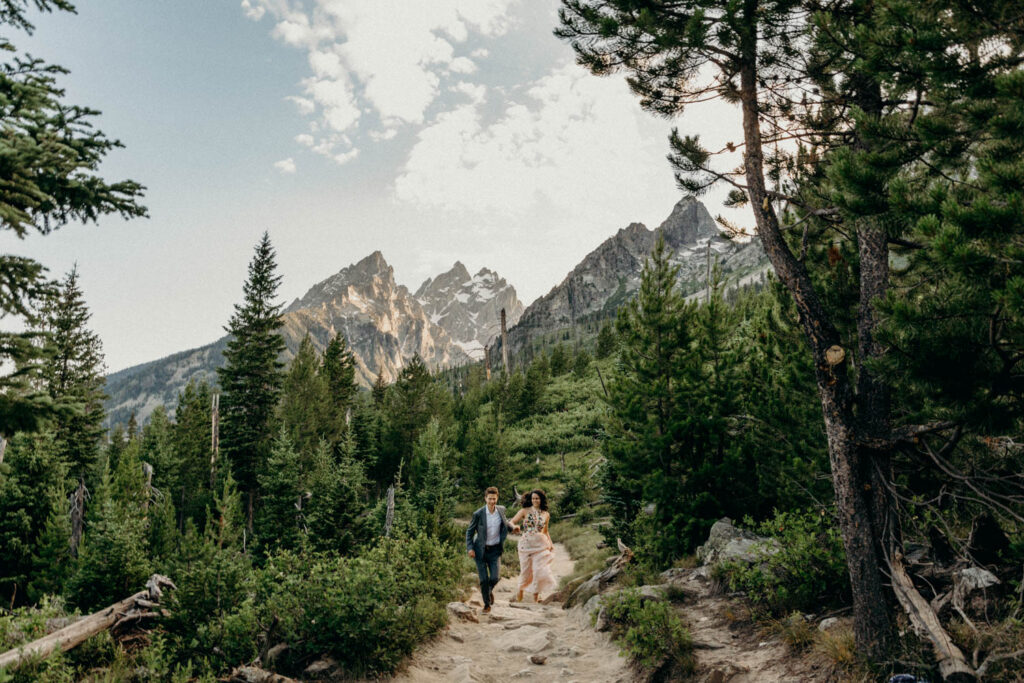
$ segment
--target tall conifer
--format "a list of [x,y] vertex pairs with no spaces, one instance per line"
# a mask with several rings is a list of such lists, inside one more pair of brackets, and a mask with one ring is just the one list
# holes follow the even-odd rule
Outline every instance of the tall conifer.
[[52,399],[61,408],[55,423],[55,431],[60,451],[71,467],[71,476],[77,479],[90,475],[98,455],[105,414],[102,403],[106,398],[103,388],[105,383],[102,345],[98,336],[87,327],[91,315],[85,303],[82,290],[79,285],[77,269],[73,268],[61,282],[55,295],[47,301],[42,314],[42,329],[52,340],[54,352],[44,367],[43,380]]
[[231,336],[224,354],[227,363],[218,372],[222,393],[220,408],[222,418],[221,449],[232,464],[232,470],[245,496],[247,524],[251,530],[260,469],[268,458],[274,433],[272,420],[280,391],[283,364],[278,358],[285,348],[281,333],[281,305],[274,301],[281,278],[276,272],[275,252],[270,241],[269,234],[265,232],[255,250],[255,254],[248,268],[248,277],[243,287],[244,301],[237,305],[226,330]]

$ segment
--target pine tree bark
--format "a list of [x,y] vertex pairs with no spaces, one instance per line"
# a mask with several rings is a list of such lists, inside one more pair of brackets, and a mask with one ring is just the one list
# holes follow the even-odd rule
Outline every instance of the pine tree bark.
[[[759,238],[776,274],[792,295],[815,362],[817,383],[823,411],[839,524],[850,574],[854,613],[854,629],[858,649],[871,657],[882,657],[887,649],[890,627],[880,571],[881,558],[876,537],[870,484],[865,475],[871,469],[862,462],[852,392],[847,371],[848,354],[842,351],[840,337],[817,294],[804,264],[795,258],[784,239],[766,188],[758,102],[756,33],[752,29],[741,47],[745,60],[740,69],[740,89],[745,149],[745,174]],[[755,26],[756,2],[748,0],[746,4],[751,27]]]

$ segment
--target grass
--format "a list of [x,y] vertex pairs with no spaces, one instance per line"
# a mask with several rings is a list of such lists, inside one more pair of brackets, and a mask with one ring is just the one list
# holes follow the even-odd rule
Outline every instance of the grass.
[[598,544],[603,540],[600,532],[589,524],[576,524],[571,521],[555,522],[550,529],[552,540],[563,544],[575,563],[573,574],[560,578],[562,587],[581,577],[587,576],[606,567],[606,559],[613,555],[614,551],[608,547],[598,548]]

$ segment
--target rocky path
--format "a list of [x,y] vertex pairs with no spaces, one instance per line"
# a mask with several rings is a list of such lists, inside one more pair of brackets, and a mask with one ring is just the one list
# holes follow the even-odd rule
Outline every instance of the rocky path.
[[[581,610],[564,610],[559,604],[511,603],[517,584],[515,580],[503,579],[495,589],[495,605],[489,615],[481,614],[482,602],[478,588],[461,607],[456,606],[449,625],[438,638],[415,653],[406,669],[391,680],[412,683],[486,683],[511,680],[538,681],[624,683],[632,679],[627,661],[618,656],[618,648],[606,635],[593,630]],[[562,544],[555,544],[554,574],[558,577],[572,573],[573,562]]]
[[793,655],[777,635],[769,634],[752,623],[743,604],[712,589],[707,566],[695,569],[674,569],[662,574],[669,584],[682,591],[684,596],[683,603],[679,609],[694,642],[697,667],[693,680],[699,683],[809,683],[836,680],[821,664],[809,658]]

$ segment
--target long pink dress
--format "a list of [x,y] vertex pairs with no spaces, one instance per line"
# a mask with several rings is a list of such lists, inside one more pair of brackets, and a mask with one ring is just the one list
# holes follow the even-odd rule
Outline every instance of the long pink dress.
[[554,591],[558,586],[551,572],[553,556],[549,538],[543,532],[546,513],[529,511],[524,518],[522,525],[522,535],[518,544],[518,551],[521,569],[519,585],[519,590],[525,593],[534,593],[539,595],[541,592]]

